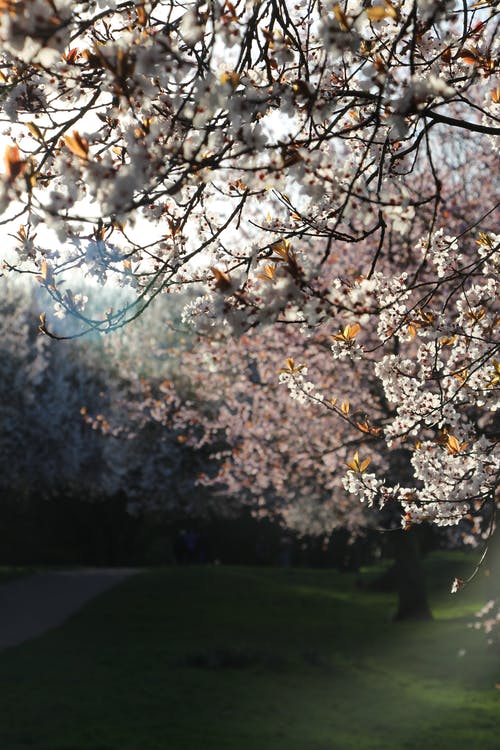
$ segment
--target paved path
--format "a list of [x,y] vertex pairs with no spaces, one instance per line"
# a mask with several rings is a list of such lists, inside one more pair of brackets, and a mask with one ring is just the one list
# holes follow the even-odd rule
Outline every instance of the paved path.
[[0,585],[0,650],[13,646],[36,637],[48,630],[59,626],[71,615],[78,610],[89,600],[119,583],[140,570],[131,568],[113,569],[88,568],[84,569],[43,572],[21,578]]

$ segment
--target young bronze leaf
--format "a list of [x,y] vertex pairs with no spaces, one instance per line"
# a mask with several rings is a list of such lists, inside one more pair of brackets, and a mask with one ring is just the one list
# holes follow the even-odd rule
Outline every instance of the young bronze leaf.
[[72,135],[66,135],[64,138],[64,142],[71,152],[82,160],[88,160],[89,146],[89,142],[79,134],[77,130],[73,130]]
[[215,279],[215,287],[220,291],[229,291],[232,286],[230,277],[228,273],[221,271],[214,267],[210,268]]
[[8,180],[12,182],[20,175],[22,175],[25,171],[27,164],[26,160],[22,159],[18,146],[14,144],[7,146],[4,153],[4,163]]

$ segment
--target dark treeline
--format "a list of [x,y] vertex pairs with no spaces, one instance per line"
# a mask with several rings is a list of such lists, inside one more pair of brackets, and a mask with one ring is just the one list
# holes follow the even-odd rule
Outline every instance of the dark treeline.
[[[393,555],[392,536],[374,531],[364,537],[349,541],[349,534],[341,530],[335,532],[327,539],[299,536],[269,519],[256,520],[248,512],[233,518],[216,518],[169,517],[166,513],[150,511],[131,514],[128,509],[128,499],[125,493],[120,492],[99,500],[63,494],[32,494],[23,498],[4,498],[0,509],[0,564],[33,565],[111,565],[214,564],[303,566],[312,567],[333,567],[354,572],[361,566]],[[429,531],[421,537],[423,552],[438,545],[440,537]]]

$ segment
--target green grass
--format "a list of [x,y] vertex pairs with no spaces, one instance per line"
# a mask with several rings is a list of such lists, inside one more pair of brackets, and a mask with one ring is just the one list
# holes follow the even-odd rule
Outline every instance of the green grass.
[[463,559],[442,556],[429,562],[439,584],[431,593],[436,617],[434,622],[393,624],[389,620],[395,604],[393,595],[369,592],[356,586],[359,576],[325,571],[214,567],[155,570],[137,576],[97,599],[60,628],[32,642],[0,653],[0,750],[296,750],[487,750],[499,750],[500,692],[493,686],[500,681],[499,652],[488,651],[480,635],[465,626],[472,613],[484,602],[480,590],[471,588],[455,598],[443,592],[442,585],[463,566]]

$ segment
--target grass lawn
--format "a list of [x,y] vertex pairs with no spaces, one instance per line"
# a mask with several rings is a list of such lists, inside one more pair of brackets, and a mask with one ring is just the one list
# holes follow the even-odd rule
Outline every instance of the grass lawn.
[[[496,750],[500,749],[500,675],[500,653],[487,649],[480,635],[465,626],[471,615],[484,601],[478,586],[453,597],[447,595],[449,579],[460,572],[461,558],[440,555],[429,561],[437,584],[432,593],[435,620],[429,623],[393,624],[388,620],[394,608],[394,595],[367,592],[355,585],[360,576],[326,571],[212,567],[170,568],[140,574],[92,602],[62,627],[26,644],[0,653],[0,750],[297,750]],[[372,570],[361,575],[368,580]]]

